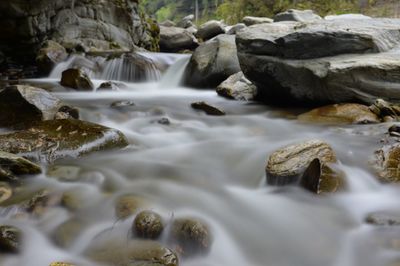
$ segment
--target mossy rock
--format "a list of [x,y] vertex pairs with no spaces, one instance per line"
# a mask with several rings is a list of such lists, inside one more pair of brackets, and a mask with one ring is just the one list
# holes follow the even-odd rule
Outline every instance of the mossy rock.
[[22,234],[18,228],[11,226],[5,225],[1,225],[0,228],[0,253],[17,253],[20,251],[21,247],[21,236]]
[[183,256],[187,257],[201,254],[205,254],[209,252],[213,241],[212,237],[211,232],[208,225],[204,222],[196,218],[179,218],[174,221],[171,227],[170,240],[175,246],[179,253]]
[[96,124],[79,120],[69,119],[42,121],[37,123],[29,129],[12,133],[0,135],[0,150],[21,155],[41,161],[52,162],[57,159],[66,157],[75,158],[88,153],[99,151],[126,147],[128,144],[126,137],[120,131]]
[[163,220],[161,216],[157,213],[153,211],[149,211],[147,210],[139,213],[135,218],[133,224],[133,228],[134,236],[141,238],[153,239],[157,239],[162,234],[164,227]]

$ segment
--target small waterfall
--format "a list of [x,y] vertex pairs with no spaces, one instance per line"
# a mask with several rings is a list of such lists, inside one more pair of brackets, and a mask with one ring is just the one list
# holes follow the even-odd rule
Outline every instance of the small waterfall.
[[129,82],[156,81],[161,78],[161,72],[160,68],[152,59],[136,53],[125,54],[117,58],[109,58],[101,56],[93,56],[73,55],[66,61],[57,65],[51,73],[49,77],[53,79],[60,79],[63,71],[70,68],[79,68],[84,70],[91,79],[114,80]]
[[159,86],[163,88],[170,88],[177,87],[181,85],[185,70],[190,60],[190,55],[185,55],[187,56],[183,57],[170,67],[168,69],[160,81]]

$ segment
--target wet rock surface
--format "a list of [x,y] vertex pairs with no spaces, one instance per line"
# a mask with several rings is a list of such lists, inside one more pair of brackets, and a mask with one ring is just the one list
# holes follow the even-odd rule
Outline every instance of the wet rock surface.
[[238,62],[235,40],[235,36],[231,35],[219,35],[219,36],[207,42],[200,45],[195,51],[192,56],[188,66],[185,71],[184,83],[189,86],[200,88],[210,88],[215,87],[232,75],[240,71],[239,60]]
[[88,91],[92,91],[94,90],[94,86],[92,82],[88,76],[85,72],[79,69],[68,69],[63,72],[60,84],[63,86],[72,88],[77,90]]
[[137,195],[131,195],[127,194],[129,195],[123,195],[119,197],[116,199],[115,214],[118,219],[125,219],[135,214],[141,210],[142,210],[148,206],[148,202],[144,198]]
[[43,75],[48,75],[51,71],[58,63],[62,62],[67,59],[68,55],[67,51],[66,50],[63,46],[56,42],[49,40],[44,42],[36,57],[36,61],[40,70]]
[[299,115],[298,118],[300,121],[312,123],[339,124],[366,124],[377,123],[381,122],[380,118],[367,107],[369,106],[358,104],[335,104],[314,109],[306,113]]
[[377,174],[380,181],[385,182],[400,182],[400,173],[399,169],[400,161],[400,143],[396,141],[392,141],[386,144],[385,144],[374,152],[374,158],[372,161],[372,166]]
[[0,150],[12,153],[26,156],[35,160],[51,162],[57,159],[67,157],[75,158],[91,152],[126,147],[128,143],[124,135],[117,130],[112,129],[99,125],[83,121],[70,119],[52,120],[40,122],[26,130],[0,135]]
[[197,34],[196,32],[196,37],[204,41],[208,40],[220,34],[224,34],[225,32],[225,26],[221,21],[211,20],[201,25],[198,29]]
[[21,157],[17,156],[13,154],[0,151],[0,169],[5,173],[9,174],[5,176],[0,173],[0,179],[4,181],[14,180],[17,178],[14,176],[40,174],[42,171],[40,166]]
[[218,108],[208,104],[205,102],[194,102],[196,103],[192,103],[191,106],[194,109],[204,111],[206,114],[214,116],[224,116],[225,114],[225,112],[219,109]]
[[369,214],[365,219],[365,223],[377,226],[400,226],[400,214],[398,213],[391,212],[385,211],[387,212],[377,212]]
[[[339,174],[334,171],[328,164],[336,162],[336,156],[329,144],[319,140],[310,140],[298,144],[294,144],[277,150],[271,154],[267,162],[266,170],[267,182],[270,185],[280,186],[289,185],[300,185],[316,193],[330,192],[334,192],[343,186],[342,181]],[[318,172],[319,166],[321,174],[319,176]],[[318,159],[318,161],[313,160]]]
[[163,220],[161,216],[155,212],[151,211],[143,211],[139,213],[138,213],[134,220],[133,225],[133,230],[134,236],[136,236],[140,238],[151,239],[156,239],[160,237],[163,231],[164,227]]

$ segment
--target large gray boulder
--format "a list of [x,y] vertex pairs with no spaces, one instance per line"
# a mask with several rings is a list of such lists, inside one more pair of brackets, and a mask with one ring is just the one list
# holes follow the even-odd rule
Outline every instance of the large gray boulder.
[[211,20],[201,25],[198,30],[196,34],[196,37],[201,39],[205,41],[206,40],[208,40],[220,34],[224,34],[225,32],[225,26],[221,21]]
[[255,25],[255,24],[272,23],[273,21],[273,20],[269,18],[265,17],[259,17],[247,16],[243,18],[242,22],[247,26]]
[[191,50],[198,47],[198,41],[191,32],[186,29],[181,28],[177,27],[170,27],[160,26],[160,50],[164,52],[176,52],[187,49]]
[[30,58],[34,57],[42,42],[46,40],[54,40],[66,47],[84,46],[97,49],[109,49],[115,46],[130,48],[139,46],[150,49],[156,48],[158,26],[150,19],[139,14],[138,1],[132,0],[38,0],[33,2],[29,0],[21,0],[17,1],[0,1],[0,25],[0,49],[11,55],[21,58]]
[[347,20],[320,20],[309,23],[289,22],[282,22],[269,24],[255,25],[238,32],[236,39],[240,64],[243,72],[258,88],[259,96],[268,101],[281,102],[295,101],[302,104],[312,102],[356,102],[372,103],[377,97],[391,100],[400,101],[400,50],[396,48],[400,43],[400,19],[349,19]]
[[299,10],[291,9],[284,12],[277,14],[274,18],[274,22],[287,21],[310,22],[311,21],[322,19],[319,15],[315,14],[312,10]]
[[213,39],[207,42],[202,44],[197,48],[192,56],[188,66],[185,72],[185,79],[184,83],[189,86],[196,87],[215,87],[231,75],[241,71],[240,69],[235,42],[235,35],[223,35],[220,35]]

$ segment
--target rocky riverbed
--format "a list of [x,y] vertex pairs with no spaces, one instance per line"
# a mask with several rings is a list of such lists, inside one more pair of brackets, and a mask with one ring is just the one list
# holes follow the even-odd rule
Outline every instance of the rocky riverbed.
[[[227,25],[222,21],[213,20],[197,26],[192,15],[176,23],[168,21],[158,24],[139,10],[137,1],[43,1],[34,6],[28,1],[0,4],[1,22],[11,27],[0,29],[8,38],[0,40],[1,87],[0,92],[0,266],[63,266],[117,266],[238,265],[310,266],[325,265],[356,266],[397,265],[399,261],[399,197],[400,127],[399,74],[400,20],[352,15],[321,17],[311,11],[289,10],[272,18],[246,17],[238,25]],[[20,40],[19,46],[12,47],[13,40]]]

